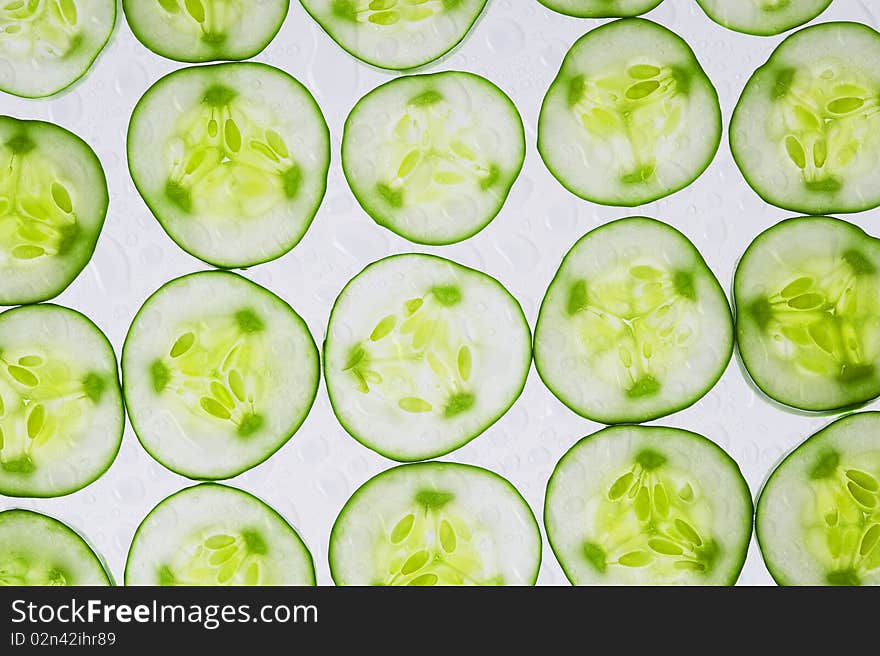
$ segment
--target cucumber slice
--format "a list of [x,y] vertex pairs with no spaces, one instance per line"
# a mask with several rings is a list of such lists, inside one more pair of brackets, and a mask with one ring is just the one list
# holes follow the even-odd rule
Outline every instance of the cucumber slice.
[[632,217],[611,222],[588,233],[571,248],[550,285],[539,312],[534,345],[537,372],[554,395],[575,412],[594,421],[609,424],[647,421],[675,412],[696,403],[716,384],[729,363],[733,348],[733,322],[726,296],[713,273],[690,241],[673,227],[650,218]]
[[342,147],[343,169],[354,194],[365,211],[380,225],[411,241],[424,244],[441,245],[462,241],[482,230],[498,214],[522,168],[525,155],[525,140],[523,124],[516,107],[504,92],[485,78],[469,73],[454,71],[398,78],[373,90],[358,102],[346,121]]
[[269,458],[293,436],[305,419],[315,399],[319,377],[318,350],[304,321],[288,304],[268,290],[234,273],[211,271],[187,275],[165,284],[142,305],[129,330],[122,353],[123,387],[130,420],[142,445],[161,464],[181,475],[197,479],[232,478]]
[[265,49],[278,33],[288,12],[289,0],[261,0],[257,2],[242,0],[122,0],[123,9],[132,32],[143,45],[158,55],[181,62],[202,62],[222,60],[242,60],[251,58]]
[[538,150],[551,173],[565,188],[583,199],[601,204],[631,207],[648,203],[676,192],[694,182],[710,164],[718,148],[722,129],[720,108],[717,93],[687,43],[668,29],[645,19],[632,18],[615,21],[588,32],[571,47],[542,104],[538,128]]
[[746,181],[763,200],[782,208],[806,214],[834,214],[867,210],[880,205],[880,167],[876,166],[880,143],[880,35],[868,26],[855,23],[836,22],[821,24],[803,29],[786,38],[748,81],[734,111],[730,128],[730,142],[733,155]]
[[751,535],[753,506],[749,489],[735,461],[725,451],[701,435],[677,428],[633,426],[619,426],[604,429],[580,440],[561,459],[550,478],[547,489],[544,516],[545,526],[550,544],[569,580],[576,585],[734,585],[744,564]]
[[663,0],[537,0],[542,4],[556,12],[575,17],[587,18],[632,17],[648,12],[660,5]]
[[246,267],[275,259],[291,250],[301,239],[314,218],[326,190],[329,161],[329,130],[318,105],[307,89],[287,73],[268,65],[250,62],[191,67],[173,72],[156,82],[136,105],[128,131],[128,163],[136,187],[164,229],[182,249],[212,265],[225,268]]
[[381,68],[393,70],[413,69],[435,61],[458,45],[466,36],[483,11],[488,0],[423,0],[416,2],[409,0],[300,0],[303,7],[330,37],[348,53],[368,64]]
[[743,363],[755,384],[771,398],[783,404],[807,411],[829,411],[856,405],[880,396],[880,242],[848,222],[826,217],[808,217],[786,220],[760,234],[747,249],[737,268],[734,281],[734,301],[737,311],[737,341]]
[[537,579],[542,549],[541,537],[535,517],[525,500],[509,481],[486,469],[469,465],[433,462],[398,466],[377,475],[358,488],[342,509],[332,528],[329,550],[331,574],[336,585],[448,586],[453,585],[534,585]]
[[731,30],[747,34],[762,36],[776,35],[806,23],[823,13],[831,5],[831,0],[697,0],[698,4],[711,20]]
[[87,317],[73,310],[53,305],[31,305],[8,310],[0,315],[0,494],[21,497],[58,497],[74,492],[97,480],[113,463],[121,444],[124,426],[124,413],[115,355],[107,338]]
[[756,518],[756,532],[764,561],[775,581],[781,585],[880,585],[880,412],[867,412],[850,415],[839,419],[806,440],[785,458],[770,475],[758,499]]
[[154,507],[137,528],[129,550],[124,576],[126,585],[250,586],[315,585],[315,572],[310,552],[296,531],[278,512],[256,497],[239,489],[218,484],[204,483],[174,493]]
[[0,586],[106,586],[114,584],[101,559],[78,533],[62,522],[46,515],[23,509],[11,509],[0,512]]
[[400,461],[429,459],[451,452],[478,436],[505,414],[523,391],[531,361],[530,330],[520,305],[498,281],[488,275],[439,257],[419,254],[391,255],[368,266],[345,286],[332,308],[324,348],[324,369],[331,405],[341,424],[357,441],[386,457]]
[[3,171],[0,181],[0,305],[16,305],[40,302],[57,296],[75,279],[88,263],[93,253],[106,216],[109,200],[106,178],[100,162],[92,149],[76,135],[54,124],[0,116],[0,167]]
[[0,63],[0,90],[20,97],[35,98],[50,96],[68,88],[86,74],[111,37],[116,23],[116,0],[10,0],[0,4]]

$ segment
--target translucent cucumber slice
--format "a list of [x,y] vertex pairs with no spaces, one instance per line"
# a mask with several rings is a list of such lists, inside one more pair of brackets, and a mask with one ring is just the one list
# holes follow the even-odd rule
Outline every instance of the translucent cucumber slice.
[[224,268],[245,267],[276,259],[290,250],[303,238],[325,194],[329,161],[329,131],[320,109],[308,90],[285,72],[267,65],[249,62],[192,67],[170,73],[153,85],[136,105],[128,131],[128,163],[136,187],[164,229],[182,249],[210,264]]
[[262,287],[233,273],[213,271],[187,275],[165,284],[144,303],[131,325],[122,353],[123,386],[129,418],[145,450],[170,470],[194,479],[220,479],[233,477],[269,458],[293,436],[307,416],[316,395],[319,377],[318,350],[305,323],[287,303]]
[[398,78],[373,90],[357,103],[346,122],[342,148],[343,167],[347,179],[360,204],[377,223],[414,242],[437,245],[458,242],[478,233],[498,214],[522,168],[525,154],[524,128],[517,109],[505,93],[485,78],[466,72],[444,72],[435,74]]
[[756,518],[756,532],[764,560],[773,578],[781,585],[880,585],[880,412],[867,412],[849,415],[834,422],[809,438],[788,455],[770,475],[758,500]]
[[464,39],[486,6],[488,0],[301,0],[303,7],[338,45],[355,57],[370,65],[391,70],[413,69],[432,62],[449,52]]
[[92,256],[107,213],[109,200],[106,179],[100,162],[92,149],[77,136],[58,126],[46,122],[20,120],[6,116],[0,116],[0,225],[0,305],[18,305],[48,300],[60,294],[83,270]]
[[34,98],[50,96],[69,87],[86,74],[111,37],[116,21],[116,0],[5,0],[0,6],[0,91],[27,98]]
[[730,126],[730,143],[735,160],[749,185],[767,202],[791,211],[809,214],[834,214],[867,210],[880,205],[880,167],[876,166],[880,145],[880,35],[864,24],[837,22],[821,24],[803,29],[786,38],[749,80],[735,109]]
[[105,586],[114,584],[101,559],[78,533],[57,519],[32,511],[21,509],[11,509],[0,512],[0,586]]
[[202,62],[222,60],[244,60],[255,56],[268,46],[280,29],[288,12],[290,0],[149,0],[121,0],[128,23],[138,40],[154,53],[167,58],[184,62]]
[[832,0],[697,0],[697,2],[711,20],[727,28],[738,32],[760,36],[776,35],[799,26],[817,17],[829,7]]
[[324,349],[325,376],[333,410],[343,427],[358,441],[388,458],[403,461],[430,459],[453,451],[478,436],[505,414],[522,392],[531,362],[530,330],[520,305],[499,282],[486,274],[439,257],[417,254],[391,256],[369,265],[346,285],[332,308]]
[[275,510],[259,499],[239,489],[216,484],[204,483],[182,490],[161,501],[139,525],[129,550],[124,576],[126,585],[199,586],[259,586],[316,585],[315,572],[310,552],[294,528]]
[[583,199],[602,204],[632,207],[657,200],[690,185],[710,165],[719,145],[722,127],[718,95],[689,46],[673,32],[648,20],[634,18],[615,21],[588,32],[571,47],[542,104],[538,128],[538,149],[547,167],[565,188]]
[[642,217],[630,217],[607,224],[583,236],[566,255],[542,302],[535,333],[535,363],[539,374],[551,391],[565,404],[580,415],[604,424],[640,422],[661,417],[694,404],[714,386],[728,365],[733,351],[733,322],[727,299],[717,280],[690,240],[666,223]]
[[398,466],[377,475],[358,488],[342,509],[334,524],[330,537],[329,558],[332,577],[337,585],[432,586],[535,585],[541,560],[542,546],[538,525],[527,503],[509,481],[486,469],[460,464],[434,462]]
[[753,506],[749,489],[735,461],[717,445],[700,435],[676,428],[631,426],[609,427],[580,440],[559,461],[548,483],[544,514],[545,526],[550,544],[569,580],[576,585],[733,585],[741,573],[751,536]]
[[566,15],[584,18],[633,17],[647,12],[659,6],[663,0],[537,0],[542,4],[555,11]]
[[862,403],[880,395],[880,242],[850,223],[827,217],[809,217],[786,220],[760,234],[747,249],[736,271],[734,283],[734,300],[737,312],[737,340],[742,361],[756,385],[771,398],[783,404],[804,410],[823,411],[839,409]]
[[113,463],[121,444],[124,425],[124,413],[115,355],[108,340],[96,325],[76,311],[53,305],[33,305],[12,309],[0,314],[0,494],[21,497],[56,497],[74,492],[97,480]]

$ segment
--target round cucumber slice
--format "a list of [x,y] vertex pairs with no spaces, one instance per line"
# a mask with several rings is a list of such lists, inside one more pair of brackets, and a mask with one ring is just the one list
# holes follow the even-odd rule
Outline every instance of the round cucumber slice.
[[53,95],[69,87],[86,74],[111,37],[116,23],[116,0],[9,0],[0,4],[0,91],[27,98],[39,98]]
[[78,533],[62,522],[46,515],[23,509],[11,509],[0,512],[0,586],[105,586],[114,585],[112,579],[101,559]]
[[771,474],[757,500],[756,532],[764,561],[775,581],[781,585],[880,585],[880,412],[856,413],[839,419],[806,440],[784,459]]
[[729,363],[733,348],[733,323],[730,308],[721,286],[693,244],[685,236],[667,224],[644,217],[629,217],[601,226],[581,238],[566,255],[542,302],[535,333],[535,362],[538,373],[554,395],[575,412],[594,421],[608,424],[642,422],[666,415],[696,403],[716,384]]
[[0,181],[0,305],[29,304],[51,299],[66,289],[85,267],[92,256],[105,220],[109,202],[107,183],[101,163],[92,149],[76,135],[54,124],[0,116],[0,167],[3,171]]
[[833,0],[696,0],[699,5],[711,20],[731,30],[747,34],[762,36],[776,35],[799,26],[817,17],[829,7]]
[[330,539],[329,556],[332,578],[337,585],[449,586],[454,585],[534,585],[537,579],[542,553],[541,537],[535,517],[525,500],[509,481],[486,469],[469,465],[434,462],[399,466],[378,474],[358,488],[342,509],[333,526]]
[[631,207],[648,203],[676,192],[694,182],[710,164],[718,148],[722,129],[719,97],[689,46],[673,32],[648,20],[633,18],[615,21],[588,32],[571,47],[542,104],[538,128],[538,149],[549,170],[565,188],[583,199],[601,204]]
[[646,13],[659,6],[663,0],[537,0],[542,4],[556,12],[575,17],[588,18],[631,17]]
[[232,478],[269,458],[293,436],[305,419],[315,399],[319,377],[318,350],[304,321],[288,304],[268,290],[234,273],[211,271],[187,275],[165,284],[142,305],[129,330],[122,353],[123,387],[130,420],[143,447],[160,463],[179,474],[196,479]]
[[876,166],[880,143],[880,35],[868,26],[855,23],[836,22],[821,24],[803,29],[786,38],[775,50],[768,61],[751,76],[735,108],[730,127],[730,143],[734,158],[747,182],[762,199],[781,208],[806,214],[830,214],[854,212],[871,209],[880,205],[880,167]]
[[333,410],[346,431],[365,446],[398,462],[429,459],[451,452],[478,436],[505,414],[523,391],[531,360],[530,330],[520,305],[498,281],[488,275],[439,257],[419,254],[389,256],[370,265],[348,283],[335,302],[330,317],[324,349],[325,378]]
[[735,461],[717,445],[700,435],[676,428],[633,426],[619,426],[604,429],[580,440],[560,459],[547,486],[544,519],[549,542],[569,580],[576,585],[734,585],[744,564],[751,535],[753,506],[749,489]]
[[482,230],[498,214],[522,168],[525,155],[525,140],[523,124],[516,107],[504,92],[485,78],[470,73],[452,71],[433,74],[398,78],[373,90],[358,102],[346,121],[342,147],[343,169],[354,194],[363,208],[377,223],[413,242],[436,245],[449,244],[464,240]]
[[734,281],[734,301],[737,312],[737,341],[743,363],[755,384],[771,398],[785,405],[808,411],[829,411],[856,405],[880,396],[880,240],[870,237],[859,228],[844,221],[826,217],[806,217],[786,220],[760,234],[747,249],[737,268]]
[[58,497],[77,491],[95,481],[111,466],[121,445],[124,426],[124,413],[115,355],[109,341],[95,324],[76,311],[53,305],[31,305],[8,310],[0,315],[0,494],[21,497]]
[[124,577],[126,585],[247,586],[316,585],[315,572],[310,552],[296,531],[278,512],[256,497],[239,489],[205,482],[170,495],[152,509],[136,530],[127,558]]
[[249,59],[264,50],[280,30],[289,9],[289,0],[260,0],[256,2],[244,0],[121,0],[128,23],[137,39],[150,50],[163,57],[182,62],[199,62]]
[[136,187],[166,232],[184,250],[207,263],[223,268],[246,267],[275,259],[289,251],[301,240],[313,219],[325,193],[329,163],[329,130],[320,109],[307,89],[287,73],[265,64],[249,62],[192,67],[170,73],[154,84],[136,105],[128,131],[128,163]]
[[458,45],[466,36],[483,11],[488,0],[335,0],[300,0],[303,7],[330,37],[348,53],[368,64],[381,68],[393,70],[413,69],[435,61]]

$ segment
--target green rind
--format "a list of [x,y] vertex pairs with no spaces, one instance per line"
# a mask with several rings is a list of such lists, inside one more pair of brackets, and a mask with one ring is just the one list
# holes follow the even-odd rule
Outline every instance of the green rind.
[[[519,112],[512,100],[502,89],[486,78],[473,73],[462,71],[442,71],[442,72],[418,75],[417,77],[428,79],[451,74],[467,76],[494,89],[497,93],[499,99],[506,101],[520,125],[523,145],[523,154],[517,165],[511,167],[513,173],[503,195],[494,211],[488,214],[485,220],[468,232],[449,240],[424,240],[413,234],[393,225],[395,221],[383,215],[381,209],[368,201],[364,195],[356,192],[343,155],[342,162],[343,173],[352,192],[359,204],[375,223],[405,239],[416,244],[433,246],[450,245],[464,241],[477,234],[487,227],[500,213],[508,199],[512,188],[521,173],[525,159],[525,129]],[[360,99],[351,110],[345,122],[341,150],[344,154],[346,140],[351,122],[361,103],[385,87],[405,78],[398,78],[373,89]]]
[[827,0],[826,4],[817,12],[804,17],[803,19],[793,23],[783,23],[781,27],[773,28],[749,30],[746,29],[733,27],[717,17],[712,15],[705,7],[703,0],[696,0],[697,3],[709,19],[728,30],[744,34],[755,36],[774,36],[801,26],[816,18],[826,11],[833,0]]
[[592,10],[586,9],[582,11],[564,9],[557,6],[554,0],[538,0],[542,5],[555,12],[565,15],[577,18],[610,18],[631,17],[636,16],[650,12],[661,4],[664,0],[645,0],[645,7],[634,12],[622,12],[616,11]]

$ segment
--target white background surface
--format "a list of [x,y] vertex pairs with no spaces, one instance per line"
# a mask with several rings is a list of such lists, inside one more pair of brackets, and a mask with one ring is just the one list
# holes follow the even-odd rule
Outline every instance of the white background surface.
[[[725,137],[714,163],[696,183],[669,198],[635,210],[601,207],[573,197],[550,176],[537,153],[535,128],[542,98],[572,42],[603,21],[569,18],[552,12],[533,0],[494,0],[462,46],[425,70],[469,70],[490,78],[511,96],[525,119],[528,147],[525,166],[505,208],[488,228],[460,245],[434,248],[415,246],[372,223],[356,203],[340,171],[339,148],[345,116],[360,96],[393,76],[357,62],[334,44],[293,0],[286,23],[274,42],[255,59],[285,69],[309,87],[324,111],[332,134],[333,159],[327,196],[306,238],[288,255],[244,274],[285,298],[307,321],[317,342],[322,342],[332,302],[345,283],[368,263],[395,252],[432,252],[485,271],[502,281],[521,302],[533,328],[539,303],[565,252],[585,232],[612,219],[641,213],[675,225],[693,241],[728,291],[737,259],[757,233],[791,214],[764,204],[747,186],[733,163]],[[125,161],[125,137],[132,106],[154,81],[182,65],[155,56],[133,38],[121,12],[115,36],[88,76],[66,94],[38,102],[0,94],[0,114],[53,121],[81,135],[97,152],[107,172],[111,201],[106,224],[91,264],[56,302],[83,311],[105,331],[119,354],[129,323],[142,302],[165,281],[207,266],[182,252],[164,233],[134,189]],[[296,526],[313,553],[320,585],[331,583],[326,556],[330,527],[350,494],[369,477],[395,464],[364,448],[346,434],[332,414],[323,382],[315,405],[301,430],[270,460],[229,482],[265,499]],[[0,499],[0,508],[25,507],[53,515],[81,530],[105,557],[117,581],[121,581],[128,546],[138,523],[159,500],[191,483],[151,460],[127,425],[121,453],[102,479],[66,498],[39,500]],[[508,414],[479,438],[444,459],[482,465],[504,475],[518,487],[541,520],[545,484],[557,460],[579,438],[601,428],[569,411],[549,393],[532,368],[525,392]],[[713,438],[737,460],[754,494],[781,456],[831,419],[796,414],[772,405],[752,391],[734,359],[719,384],[696,406],[653,423],[687,428]],[[646,16],[676,31],[691,45],[719,92],[726,126],[737,98],[752,71],[765,61],[783,37],[752,37],[729,31],[710,21],[692,0],[667,0]],[[853,20],[879,27],[867,0],[838,0],[816,21]],[[772,584],[753,542],[740,583]],[[567,583],[545,539],[540,584]],[[845,218],[878,235],[877,210]]]

